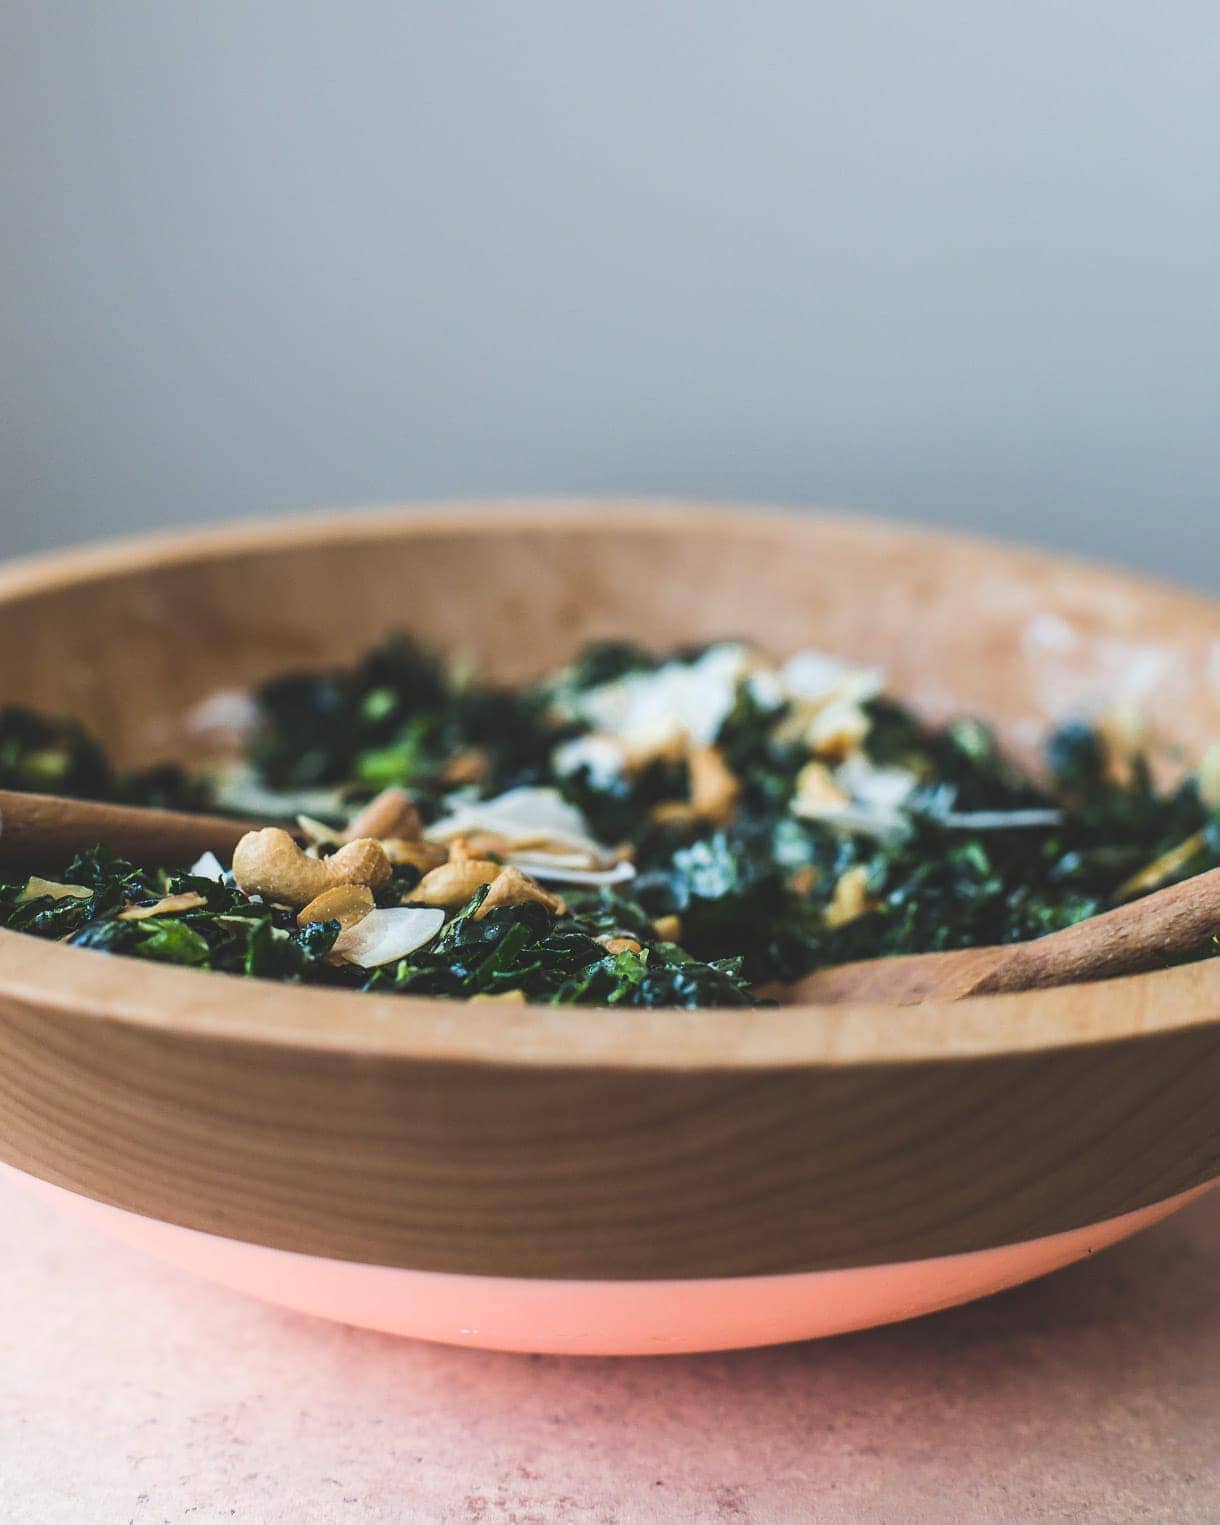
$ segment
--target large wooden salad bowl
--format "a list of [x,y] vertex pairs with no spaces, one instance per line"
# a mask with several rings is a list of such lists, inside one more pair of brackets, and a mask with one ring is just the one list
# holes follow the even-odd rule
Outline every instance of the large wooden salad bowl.
[[[707,1348],[803,1337],[930,1310],[1056,1267],[1167,1213],[1220,1176],[1220,959],[1093,985],[923,1007],[616,1011],[475,1005],[284,986],[115,958],[0,931],[0,1157],[25,1178],[161,1253],[281,1302],[376,1327],[501,1348],[627,1352]],[[182,718],[205,697],[292,667],[348,662],[389,630],[405,627],[509,680],[552,666],[587,639],[622,634],[660,645],[741,635],[780,653],[812,645],[887,667],[891,688],[934,716],[969,710],[993,718],[1014,747],[1026,750],[1050,721],[1122,697],[1143,702],[1163,738],[1191,757],[1220,735],[1220,607],[1196,595],[1027,551],[853,518],[691,510],[659,505],[508,504],[308,519],[142,541],[13,564],[0,571],[0,699],[78,713],[128,762],[190,752]]]

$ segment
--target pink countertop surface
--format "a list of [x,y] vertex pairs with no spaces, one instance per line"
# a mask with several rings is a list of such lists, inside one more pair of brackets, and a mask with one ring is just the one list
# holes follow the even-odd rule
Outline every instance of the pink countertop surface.
[[398,1341],[270,1309],[155,1264],[0,1182],[0,1517],[6,1525],[158,1525],[162,1522],[494,1522],[623,1525],[647,1521],[1198,1521],[1220,1521],[1220,1191],[1146,1234],[1053,1277],[975,1305],[902,1326],[800,1346],[714,1356],[635,1360],[519,1358]]

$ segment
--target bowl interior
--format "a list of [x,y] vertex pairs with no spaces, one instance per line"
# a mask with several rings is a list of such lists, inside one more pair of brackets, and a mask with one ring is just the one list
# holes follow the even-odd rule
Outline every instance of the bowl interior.
[[472,659],[490,675],[515,680],[551,667],[592,637],[627,636],[660,646],[738,635],[781,655],[810,645],[886,667],[890,686],[932,718],[968,711],[996,721],[1011,747],[1030,755],[1049,721],[1123,702],[1139,704],[1166,750],[1193,755],[1220,733],[1220,608],[1201,597],[1038,553],[863,520],[820,515],[718,514],[608,503],[596,506],[449,509],[286,523],[76,553],[0,574],[0,699],[78,713],[126,761],[198,752],[206,741],[185,722],[199,701],[290,668],[347,663],[388,631],[403,629]]

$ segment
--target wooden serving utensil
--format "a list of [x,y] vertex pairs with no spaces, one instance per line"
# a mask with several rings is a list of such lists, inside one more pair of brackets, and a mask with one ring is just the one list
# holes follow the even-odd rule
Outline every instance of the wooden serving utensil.
[[37,868],[50,871],[68,862],[77,852],[98,842],[143,867],[189,865],[209,850],[227,862],[240,837],[266,822],[6,790],[0,790],[0,871]]
[[887,1003],[905,1005],[1063,985],[1112,977],[1162,965],[1200,950],[1209,938],[1220,932],[1220,869],[1214,869],[1033,941],[928,954],[881,958],[824,968],[783,989],[783,1004]]

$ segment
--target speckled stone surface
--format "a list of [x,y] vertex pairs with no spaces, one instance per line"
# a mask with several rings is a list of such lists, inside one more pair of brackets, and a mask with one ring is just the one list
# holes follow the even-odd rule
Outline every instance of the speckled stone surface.
[[1054,1277],[982,1303],[903,1326],[803,1346],[694,1358],[583,1361],[502,1356],[392,1340],[269,1309],[156,1264],[0,1184],[0,1517],[6,1525],[158,1525],[162,1522],[498,1522],[877,1521],[1220,1521],[1220,1191],[1143,1236]]

